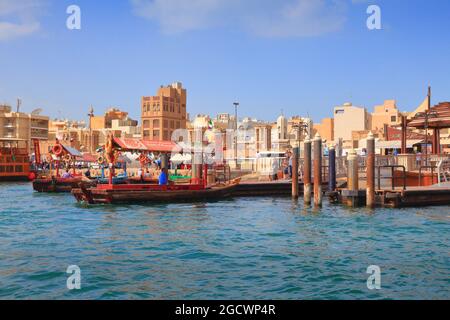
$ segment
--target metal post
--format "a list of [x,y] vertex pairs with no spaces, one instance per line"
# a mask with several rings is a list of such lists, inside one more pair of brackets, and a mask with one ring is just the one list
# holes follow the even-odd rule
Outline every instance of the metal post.
[[303,175],[304,179],[304,203],[308,205],[311,204],[312,187],[311,184],[311,159],[312,153],[311,142],[312,141],[307,138],[304,142],[304,170]]
[[299,147],[297,147],[293,149],[292,162],[292,197],[297,198],[299,197],[299,189],[298,191],[299,181],[298,167],[299,161]]
[[370,132],[367,141],[367,155],[366,174],[367,178],[366,197],[366,203],[367,207],[373,208],[375,205],[375,140],[372,132]]
[[235,156],[235,168],[238,169],[238,111],[237,111],[239,104],[240,103],[236,102],[234,103],[235,111],[235,144],[234,148]]
[[314,139],[314,206],[322,206],[322,140],[319,134],[317,133]]
[[336,189],[336,151],[334,147],[335,146],[331,146],[329,150],[329,164],[328,168],[329,172],[328,176],[329,182],[329,192],[334,192]]
[[347,158],[348,162],[348,168],[347,179],[348,190],[355,191],[359,190],[359,186],[358,165],[358,158],[355,150],[353,149],[352,149],[349,154]]

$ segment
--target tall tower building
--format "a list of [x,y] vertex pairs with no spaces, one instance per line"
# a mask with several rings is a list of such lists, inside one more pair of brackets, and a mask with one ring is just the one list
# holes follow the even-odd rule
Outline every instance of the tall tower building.
[[142,129],[142,136],[144,140],[171,141],[172,133],[177,129],[186,129],[186,119],[187,115],[186,111],[187,95],[186,91],[180,82],[176,82],[171,85],[165,87],[161,86],[158,91],[156,96],[142,97],[141,105]]

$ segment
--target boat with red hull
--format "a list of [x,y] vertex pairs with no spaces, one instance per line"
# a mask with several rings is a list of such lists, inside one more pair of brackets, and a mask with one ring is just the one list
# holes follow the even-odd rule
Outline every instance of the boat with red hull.
[[11,141],[0,141],[0,181],[27,181],[34,178],[34,174],[31,169],[30,161],[30,157],[28,153],[27,148],[26,142],[20,141]]

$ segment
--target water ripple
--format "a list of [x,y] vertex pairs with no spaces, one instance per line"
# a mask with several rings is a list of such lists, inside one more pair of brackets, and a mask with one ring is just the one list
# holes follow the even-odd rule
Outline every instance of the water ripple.
[[[77,205],[70,194],[49,195],[32,193],[30,184],[0,184],[0,298],[7,299],[280,299],[450,299],[449,207],[390,210],[355,210],[327,204],[320,210],[304,207],[302,203],[286,198],[246,198],[201,204],[175,204],[108,206]],[[69,291],[66,287],[68,265],[79,265],[82,271],[82,290]],[[374,291],[367,290],[367,267],[374,264],[380,266],[382,271],[382,290]]]

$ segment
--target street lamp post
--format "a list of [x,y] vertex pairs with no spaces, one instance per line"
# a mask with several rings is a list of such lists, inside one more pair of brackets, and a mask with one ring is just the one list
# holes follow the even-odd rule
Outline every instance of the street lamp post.
[[238,111],[237,111],[239,104],[240,106],[239,102],[234,102],[233,104],[235,108],[235,146],[234,150],[235,156],[235,164],[237,170],[238,168],[238,146],[237,148],[238,140]]
[[92,119],[94,116],[94,110],[92,106],[90,106],[89,115],[88,113],[89,119],[89,148],[86,149],[89,149],[89,154],[93,154],[93,141],[92,124]]

